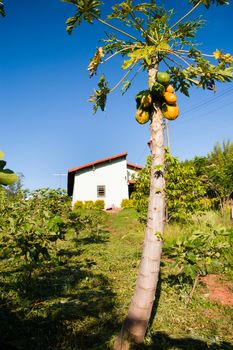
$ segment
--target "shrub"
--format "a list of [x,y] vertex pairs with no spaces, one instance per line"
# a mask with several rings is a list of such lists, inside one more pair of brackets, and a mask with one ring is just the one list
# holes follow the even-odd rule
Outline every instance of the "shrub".
[[98,210],[103,210],[105,206],[105,204],[104,200],[96,200],[94,203],[94,208]]
[[74,212],[75,211],[81,208],[83,208],[83,202],[78,200],[79,201],[76,201],[73,207]]
[[91,200],[87,200],[89,201],[84,201],[83,205],[83,209],[93,209],[94,205],[94,202]]
[[123,199],[121,203],[121,208],[126,209],[130,208],[134,208],[135,206],[135,200],[133,199]]
[[74,212],[75,211],[80,209],[91,210],[103,210],[105,206],[105,204],[104,200],[99,200],[93,201],[89,200],[84,202],[80,201],[76,201],[73,207]]

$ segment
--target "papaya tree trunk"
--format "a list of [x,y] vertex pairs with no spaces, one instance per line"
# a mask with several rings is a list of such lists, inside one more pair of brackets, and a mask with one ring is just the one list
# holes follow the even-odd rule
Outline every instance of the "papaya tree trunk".
[[[165,186],[164,173],[164,140],[163,117],[159,104],[154,104],[151,115],[150,136],[149,144],[151,155],[151,167],[150,188],[147,223],[144,239],[143,249],[134,294],[131,303],[129,307],[128,314],[123,324],[121,332],[114,345],[114,350],[124,350],[129,348],[128,342],[142,343],[145,335],[150,318],[153,305],[159,276],[163,239],[165,216],[165,195],[164,190]],[[148,72],[149,78],[149,88],[154,83],[157,71],[157,65],[152,65]]]

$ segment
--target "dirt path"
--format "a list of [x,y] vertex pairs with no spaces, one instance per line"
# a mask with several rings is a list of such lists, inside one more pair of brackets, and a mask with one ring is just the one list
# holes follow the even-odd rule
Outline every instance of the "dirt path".
[[231,282],[222,282],[221,280],[221,276],[219,275],[211,274],[200,278],[201,282],[205,285],[204,294],[207,297],[211,300],[215,301],[220,304],[225,305],[233,306],[233,283]]

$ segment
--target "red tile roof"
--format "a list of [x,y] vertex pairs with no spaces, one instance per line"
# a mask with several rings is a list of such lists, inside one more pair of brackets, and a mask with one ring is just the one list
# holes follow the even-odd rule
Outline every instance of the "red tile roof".
[[94,162],[87,163],[82,165],[68,170],[68,173],[76,172],[76,171],[89,167],[96,166],[94,165],[105,163],[116,159],[118,158],[125,157],[129,154],[126,152],[113,156],[109,157],[94,161]]
[[144,168],[143,167],[135,164],[129,163],[127,163],[127,165],[129,168],[136,169],[140,170]]

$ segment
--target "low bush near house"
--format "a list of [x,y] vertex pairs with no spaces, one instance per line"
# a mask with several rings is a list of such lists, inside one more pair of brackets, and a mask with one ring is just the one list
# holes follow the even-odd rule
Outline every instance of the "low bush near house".
[[79,209],[83,207],[83,202],[81,201],[76,201],[73,207],[73,209],[75,212],[78,208]]
[[121,208],[125,209],[134,208],[135,206],[135,200],[131,199],[123,199],[121,203]]
[[103,210],[105,206],[105,204],[104,200],[96,200],[94,203],[94,208],[98,210]]
[[104,200],[98,200],[94,201],[88,200],[90,201],[83,201],[85,202],[80,201],[76,201],[73,207],[74,212],[75,211],[79,209],[96,210],[103,210],[105,206]]

